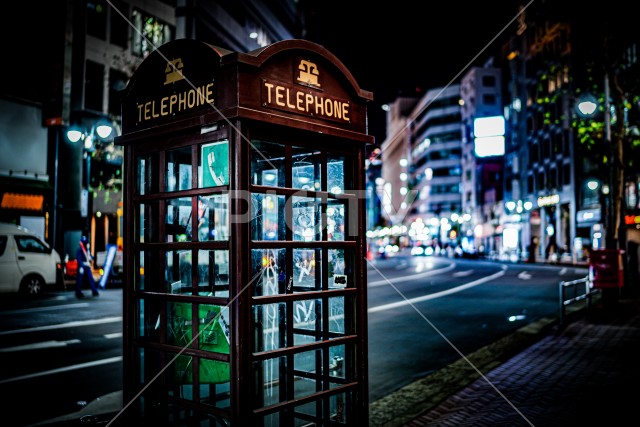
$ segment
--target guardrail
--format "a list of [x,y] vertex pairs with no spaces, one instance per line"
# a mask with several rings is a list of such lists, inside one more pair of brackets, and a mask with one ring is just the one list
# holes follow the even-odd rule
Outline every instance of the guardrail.
[[[568,306],[586,299],[586,305],[588,309],[591,305],[592,301],[592,296],[600,293],[600,289],[591,287],[591,282],[588,276],[584,278],[570,281],[561,281],[559,284],[559,294],[560,310],[559,321],[561,326],[563,324],[567,315],[566,311]],[[569,295],[567,294],[566,290],[569,290]]]

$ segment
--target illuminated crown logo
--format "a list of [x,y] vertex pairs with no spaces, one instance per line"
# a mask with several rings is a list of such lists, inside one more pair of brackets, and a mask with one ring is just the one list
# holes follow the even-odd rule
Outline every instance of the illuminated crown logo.
[[167,64],[165,71],[166,74],[165,85],[184,79],[184,77],[181,71],[183,67],[182,59],[178,58],[171,61]]
[[306,60],[301,60],[298,66],[300,72],[297,78],[297,81],[304,84],[317,87],[321,87],[318,81],[319,72],[316,64]]

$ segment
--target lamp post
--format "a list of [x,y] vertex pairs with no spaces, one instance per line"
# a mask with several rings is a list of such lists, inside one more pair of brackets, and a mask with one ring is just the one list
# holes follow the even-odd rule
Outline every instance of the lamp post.
[[91,233],[92,203],[91,180],[91,164],[92,154],[96,148],[96,143],[109,141],[113,138],[115,123],[104,120],[98,120],[92,122],[90,127],[81,127],[73,126],[67,129],[66,133],[66,137],[68,141],[74,144],[82,143],[82,153],[84,160],[82,183],[81,203],[80,207],[81,217],[86,219],[83,227],[86,233]]
[[[612,164],[615,154],[611,136],[611,112],[610,93],[609,76],[605,72],[604,81],[604,142],[608,159],[606,179],[602,186],[600,193],[603,197],[600,198],[601,209],[605,232],[605,248],[611,249],[615,249],[616,233],[616,219],[613,205],[611,189],[615,185],[615,170]],[[598,102],[596,98],[589,94],[586,94],[579,99],[576,108],[580,116],[584,118],[592,118],[597,114]]]

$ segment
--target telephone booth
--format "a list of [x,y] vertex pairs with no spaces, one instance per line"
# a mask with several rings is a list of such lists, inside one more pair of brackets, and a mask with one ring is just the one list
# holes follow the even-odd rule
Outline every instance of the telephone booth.
[[124,264],[124,419],[151,425],[245,426],[368,425],[367,321],[365,245],[364,148],[374,140],[367,132],[366,107],[373,94],[360,88],[346,67],[324,47],[304,40],[286,40],[249,53],[232,52],[197,41],[184,39],[167,43],[145,59],[132,78],[123,97],[123,131],[117,142],[125,148]]

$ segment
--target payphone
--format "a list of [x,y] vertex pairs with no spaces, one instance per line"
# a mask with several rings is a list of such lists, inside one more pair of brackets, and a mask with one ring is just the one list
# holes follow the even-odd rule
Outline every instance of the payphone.
[[229,426],[368,425],[367,332],[364,171],[365,146],[374,140],[367,132],[366,105],[374,96],[361,88],[343,64],[322,46],[303,40],[285,40],[250,53],[236,53],[197,41],[184,39],[167,43],[145,59],[128,84],[123,101],[123,134],[116,141],[125,147],[124,404],[123,418],[160,424]]

